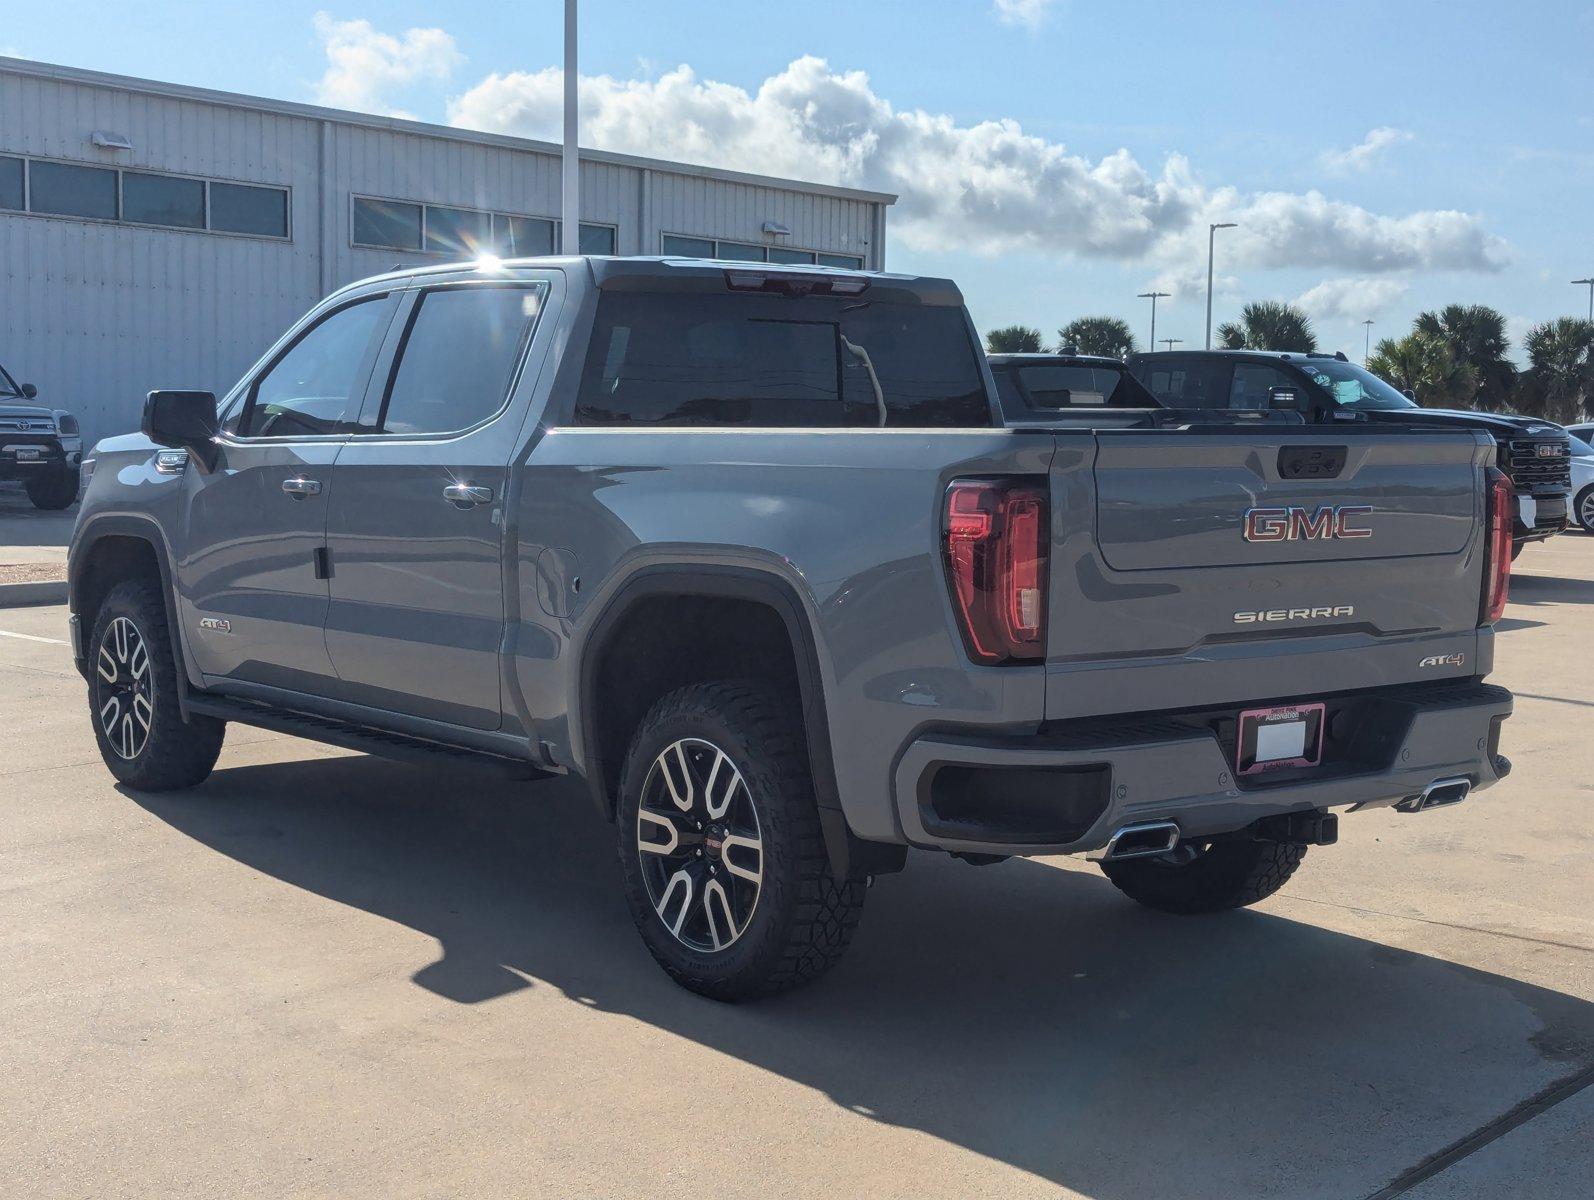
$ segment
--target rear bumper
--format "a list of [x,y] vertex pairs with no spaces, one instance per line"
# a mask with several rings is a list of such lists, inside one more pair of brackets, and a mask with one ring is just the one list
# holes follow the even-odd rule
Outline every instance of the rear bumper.
[[1323,767],[1259,777],[1266,782],[1237,784],[1233,774],[1232,711],[1223,710],[1062,723],[1033,737],[998,740],[938,732],[913,741],[899,760],[894,779],[898,817],[910,845],[984,854],[1035,855],[1084,852],[1102,848],[1121,825],[1162,820],[1177,822],[1181,838],[1235,832],[1262,817],[1301,811],[1388,806],[1417,795],[1438,779],[1467,778],[1475,790],[1490,786],[1510,769],[1497,753],[1500,725],[1513,709],[1509,691],[1472,680],[1369,690],[1330,698],[1331,711],[1344,711],[1349,732],[1336,754],[1332,743]]

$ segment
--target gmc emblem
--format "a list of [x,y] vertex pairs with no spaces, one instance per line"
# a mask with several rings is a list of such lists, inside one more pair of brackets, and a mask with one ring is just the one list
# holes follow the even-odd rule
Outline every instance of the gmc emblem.
[[1315,539],[1319,540],[1365,538],[1372,536],[1372,530],[1352,523],[1357,519],[1373,512],[1372,506],[1320,506],[1314,512],[1298,506],[1273,508],[1255,508],[1245,511],[1242,530],[1245,540],[1253,542],[1273,542]]

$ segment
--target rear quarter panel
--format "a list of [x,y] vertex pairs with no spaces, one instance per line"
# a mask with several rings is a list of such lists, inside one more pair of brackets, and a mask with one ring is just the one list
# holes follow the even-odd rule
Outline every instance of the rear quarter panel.
[[[712,564],[764,571],[790,584],[807,612],[817,646],[838,790],[855,833],[880,840],[901,836],[889,795],[895,752],[919,730],[943,723],[1016,731],[1037,726],[1044,706],[1045,671],[976,667],[965,658],[940,566],[941,496],[950,478],[984,473],[1046,475],[1054,445],[1052,435],[1005,430],[927,431],[577,430],[551,430],[536,443],[525,468],[515,516],[521,567],[514,675],[532,726],[549,734],[558,755],[574,766],[583,760],[578,733],[564,716],[577,711],[576,645],[613,595],[636,572],[658,563]],[[548,617],[537,595],[537,573],[525,566],[540,561],[584,580],[565,617]]]

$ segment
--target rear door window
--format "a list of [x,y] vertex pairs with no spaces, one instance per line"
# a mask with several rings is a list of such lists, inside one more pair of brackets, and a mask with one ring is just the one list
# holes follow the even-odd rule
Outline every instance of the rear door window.
[[880,302],[854,297],[609,292],[601,297],[575,412],[578,424],[610,424],[805,427],[849,426],[982,427],[992,424],[978,356],[962,308]]
[[1288,388],[1299,394],[1305,391],[1304,382],[1280,369],[1266,364],[1242,362],[1235,364],[1230,392],[1229,408],[1252,411],[1267,411],[1270,406],[1270,393],[1273,388]]
[[1221,360],[1178,359],[1167,361],[1155,361],[1147,365],[1144,381],[1149,391],[1164,405],[1175,408],[1216,409],[1227,407],[1229,400],[1230,364]]
[[545,295],[543,286],[480,286],[431,289],[418,297],[393,368],[379,423],[382,432],[400,434],[444,434],[466,430],[487,420],[503,408]]

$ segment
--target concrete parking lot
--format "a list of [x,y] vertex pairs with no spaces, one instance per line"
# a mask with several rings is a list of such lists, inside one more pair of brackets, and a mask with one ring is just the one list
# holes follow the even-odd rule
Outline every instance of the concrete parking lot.
[[820,986],[761,1005],[721,1007],[674,988],[648,959],[622,903],[611,831],[569,785],[485,785],[235,726],[213,779],[193,793],[153,796],[119,790],[98,761],[59,606],[0,610],[0,949],[0,1194],[7,1196],[1079,1196],[1110,1200],[1150,1197],[1585,1197],[1594,1173],[1594,1006],[1594,538],[1571,534],[1524,554],[1499,640],[1496,679],[1519,694],[1503,745],[1518,769],[1508,782],[1455,808],[1410,817],[1382,811],[1345,818],[1340,846],[1314,850],[1288,889],[1252,911],[1184,920],[1137,909],[1083,861],[1018,861],[982,869],[924,855],[874,889],[850,957]]

